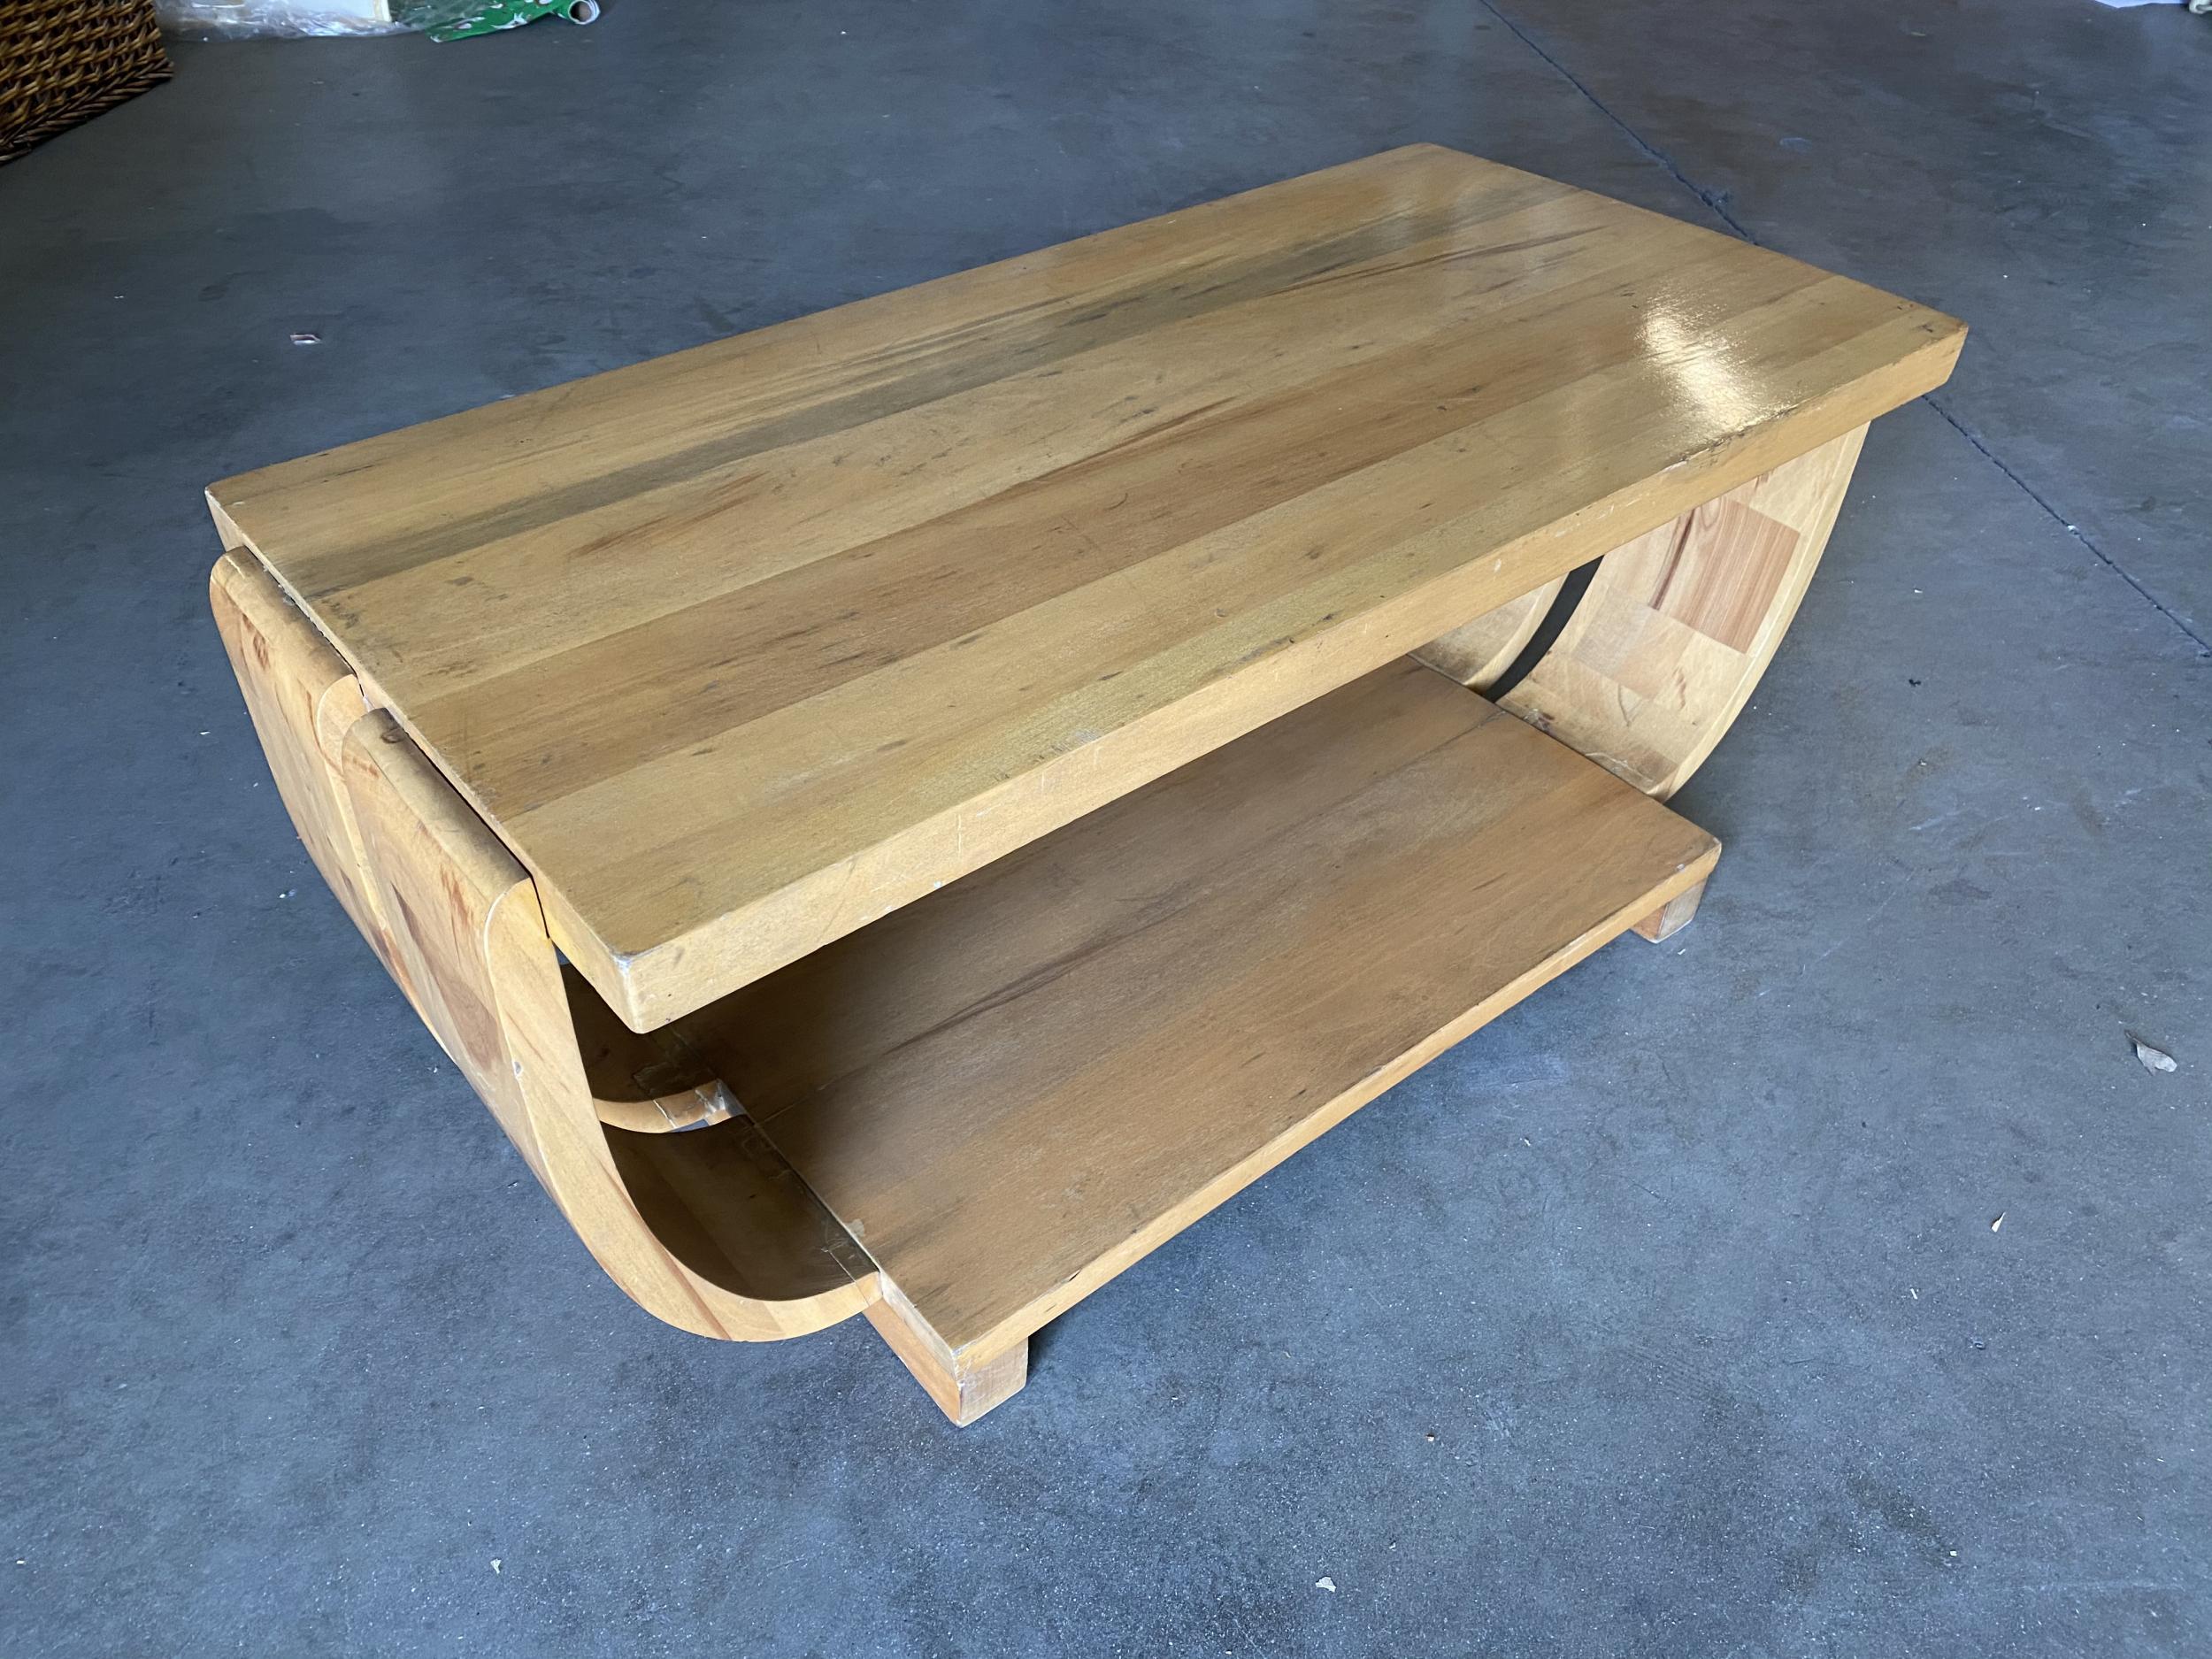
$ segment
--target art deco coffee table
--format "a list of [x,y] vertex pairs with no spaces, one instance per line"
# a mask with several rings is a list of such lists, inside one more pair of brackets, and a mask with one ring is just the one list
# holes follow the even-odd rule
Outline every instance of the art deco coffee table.
[[1662,803],[1713,749],[1772,655],[1821,554],[1868,421],[1946,380],[1964,331],[1946,316],[1723,236],[1447,150],[1417,146],[227,480],[209,492],[223,541],[213,606],[276,780],[310,853],[358,927],[610,1277],[653,1315],[714,1338],[790,1338],[863,1313],[955,1421],[970,1422],[1024,1384],[1029,1334],[1419,1065],[1625,930],[1659,939],[1689,918],[1719,848]]

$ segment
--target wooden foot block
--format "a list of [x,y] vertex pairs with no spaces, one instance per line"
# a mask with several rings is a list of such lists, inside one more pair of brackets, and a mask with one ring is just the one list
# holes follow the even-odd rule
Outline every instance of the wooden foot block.
[[1707,883],[1701,880],[1686,889],[1653,913],[1632,925],[1632,931],[1647,941],[1661,943],[1688,925],[1694,917]]
[[1025,1337],[980,1363],[971,1363],[953,1354],[913,1310],[911,1303],[887,1279],[881,1282],[886,1296],[865,1310],[866,1317],[956,1427],[968,1425],[1020,1390],[1027,1380],[1028,1342]]

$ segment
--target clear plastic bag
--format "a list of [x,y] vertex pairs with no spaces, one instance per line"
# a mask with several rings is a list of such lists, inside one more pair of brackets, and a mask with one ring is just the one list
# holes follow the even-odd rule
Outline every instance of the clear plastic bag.
[[267,35],[307,36],[388,34],[403,31],[404,26],[393,21],[387,0],[154,0],[160,26],[173,32],[226,36]]
[[[154,0],[161,27],[181,34],[221,37],[263,35],[310,36],[391,34],[419,27],[434,39],[451,39],[515,27],[545,16],[557,16],[577,24],[590,24],[600,16],[599,0]],[[404,21],[395,18],[395,11],[404,12]]]

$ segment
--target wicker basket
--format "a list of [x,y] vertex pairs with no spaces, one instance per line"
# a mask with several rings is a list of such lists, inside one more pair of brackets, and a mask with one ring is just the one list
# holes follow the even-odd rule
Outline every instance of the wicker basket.
[[167,78],[172,72],[162,46],[151,0],[0,0],[0,163]]

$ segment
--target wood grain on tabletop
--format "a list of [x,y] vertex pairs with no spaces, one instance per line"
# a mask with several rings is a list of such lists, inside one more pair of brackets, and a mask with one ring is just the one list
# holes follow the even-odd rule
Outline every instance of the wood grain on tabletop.
[[1427,1060],[1704,877],[1719,852],[1714,838],[1570,749],[1425,666],[1402,658],[690,1017],[674,1029],[726,1079],[739,1102],[944,1346],[967,1365],[983,1364]]
[[220,524],[265,558],[363,679],[536,877],[556,939],[625,1021],[641,1030],[686,1012],[1942,382],[1964,332],[1940,314],[1732,239],[1453,151],[1417,146],[227,480],[209,492]]

